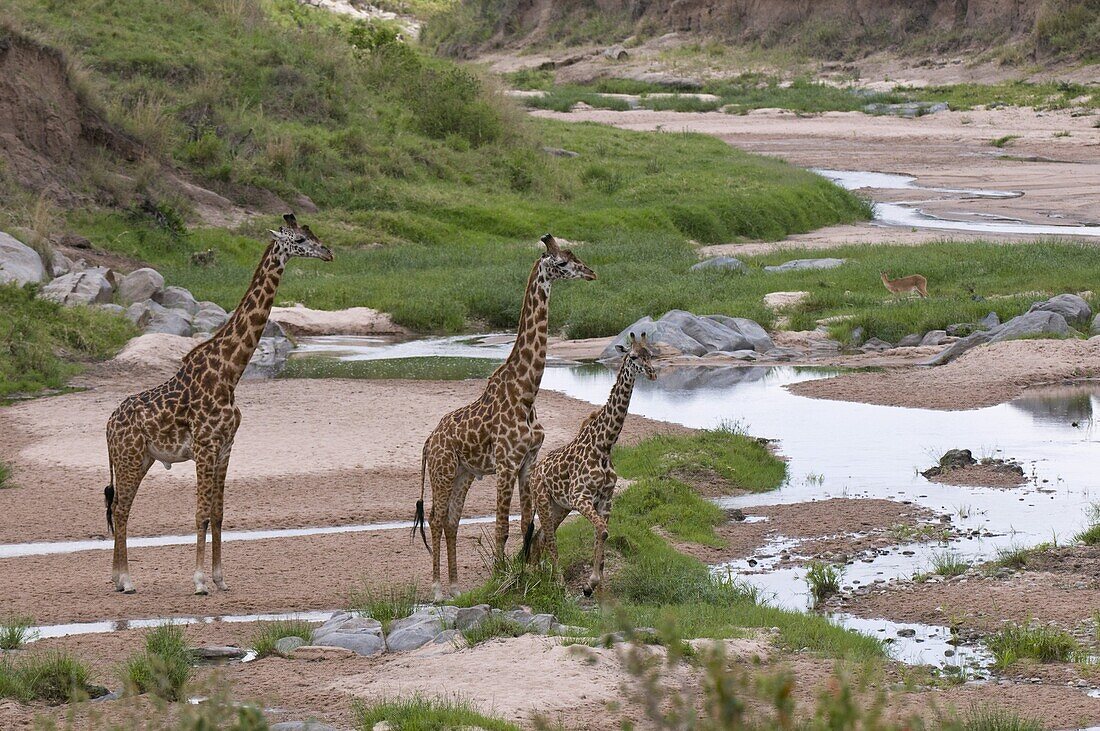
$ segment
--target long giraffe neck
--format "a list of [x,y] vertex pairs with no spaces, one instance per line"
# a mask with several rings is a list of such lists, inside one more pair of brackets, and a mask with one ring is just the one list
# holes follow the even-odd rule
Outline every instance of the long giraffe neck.
[[240,379],[253,355],[267,322],[287,259],[275,250],[273,242],[265,250],[247,291],[231,317],[210,339],[212,349],[216,343],[217,350],[207,351],[215,355],[211,360],[213,366],[229,381],[234,384]]
[[584,428],[592,437],[591,442],[600,452],[609,452],[618,439],[628,411],[636,378],[636,374],[627,365],[626,358],[620,368],[617,378],[606,403]]
[[496,373],[499,378],[509,380],[517,386],[519,398],[529,405],[533,403],[539,389],[546,361],[548,325],[548,307],[551,282],[543,270],[541,257],[533,267],[528,280],[520,315],[516,341],[508,358]]

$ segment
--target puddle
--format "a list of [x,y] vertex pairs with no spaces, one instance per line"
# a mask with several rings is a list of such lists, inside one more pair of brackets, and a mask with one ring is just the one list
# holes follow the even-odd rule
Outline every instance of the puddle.
[[[241,531],[225,531],[222,536],[223,542],[239,542],[283,538],[397,530],[412,530],[413,521],[394,521],[368,524],[288,529]],[[113,540],[101,539],[97,540],[50,542],[37,542],[0,545],[0,559],[75,553],[99,550],[113,550]],[[127,544],[130,549],[137,548],[190,545],[195,543],[195,534],[142,537],[129,537]],[[480,516],[462,519],[461,524],[470,525],[491,523],[495,521],[495,516]],[[520,516],[511,516],[510,521],[518,521]]]
[[[269,621],[301,620],[312,623],[320,623],[326,621],[336,610],[265,614],[233,615],[218,616],[159,618],[99,621],[38,626],[31,629],[35,640],[65,637],[80,635],[109,633],[132,629],[150,629],[169,623],[179,625],[212,624],[220,622],[229,623],[249,623]],[[246,655],[245,661],[254,660]]]
[[[1017,234],[1041,236],[1071,235],[1076,236],[1100,237],[1100,226],[1031,224],[1015,220],[998,218],[986,221],[966,221],[945,219],[928,214],[911,204],[874,202],[874,221],[890,226],[996,234]],[[903,175],[873,172],[816,169],[812,171],[829,179],[848,190],[878,189],[923,191],[960,196],[964,198],[989,198],[1000,199],[1020,197],[1024,194],[1018,191],[1009,191],[924,187],[916,184],[916,178]]]
[[948,627],[908,623],[898,623],[880,619],[866,619],[844,614],[834,614],[829,617],[843,626],[885,641],[890,655],[895,659],[911,665],[931,665],[943,668],[955,668],[965,676],[975,670],[987,667],[993,663],[994,657],[981,645],[966,645],[956,642]]

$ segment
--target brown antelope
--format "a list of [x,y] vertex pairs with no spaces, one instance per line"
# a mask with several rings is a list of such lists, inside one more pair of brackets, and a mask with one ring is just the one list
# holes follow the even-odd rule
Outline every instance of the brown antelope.
[[893,294],[905,294],[915,292],[922,298],[927,298],[927,281],[924,276],[917,274],[912,275],[893,280],[889,279],[887,272],[881,272],[881,279],[885,287]]

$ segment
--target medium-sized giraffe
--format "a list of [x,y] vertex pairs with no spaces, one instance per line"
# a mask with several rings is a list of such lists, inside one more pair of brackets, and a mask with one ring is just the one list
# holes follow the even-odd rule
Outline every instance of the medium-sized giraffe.
[[[473,480],[495,472],[497,478],[496,525],[496,555],[503,559],[512,495],[518,483],[523,515],[529,517],[533,513],[526,489],[528,476],[545,436],[534,407],[546,361],[549,299],[552,281],[574,279],[595,280],[597,275],[568,249],[561,249],[550,233],[540,239],[546,249],[532,267],[523,300],[516,341],[506,361],[489,378],[485,391],[477,400],[444,416],[426,441],[422,453],[422,481],[413,530],[419,529],[424,542],[424,504],[425,472],[432,486],[432,505],[428,521],[432,533],[433,591],[435,601],[442,601],[457,581],[457,531],[467,493]],[[440,581],[440,540],[445,534],[448,552],[448,579],[445,590]]]
[[654,381],[657,376],[651,364],[652,354],[647,345],[645,332],[638,339],[630,332],[630,347],[616,346],[624,355],[617,377],[606,404],[585,419],[576,438],[565,446],[552,451],[534,468],[529,485],[529,491],[539,518],[540,526],[536,534],[533,520],[524,526],[524,551],[529,561],[537,560],[543,549],[548,549],[555,574],[558,560],[556,530],[571,510],[576,510],[593,524],[595,531],[594,557],[591,575],[583,591],[589,597],[601,581],[604,565],[604,545],[608,535],[608,524],[617,477],[611,462],[611,452],[618,439],[627,414],[636,378],[642,374]]
[[106,431],[112,481],[105,489],[108,528],[115,534],[112,576],[116,589],[128,594],[136,591],[129,575],[126,545],[127,523],[133,500],[144,477],[155,460],[170,468],[172,463],[195,460],[197,480],[195,594],[207,594],[204,576],[204,554],[206,531],[210,529],[213,582],[221,590],[227,589],[223,576],[221,555],[224,485],[234,438],[242,416],[234,401],[235,388],[253,354],[266,324],[285,265],[292,256],[332,261],[333,255],[306,226],[299,226],[292,213],[285,216],[285,225],[273,232],[247,291],[231,318],[208,339],[192,349],[183,359],[181,368],[166,383],[125,399],[109,418]]

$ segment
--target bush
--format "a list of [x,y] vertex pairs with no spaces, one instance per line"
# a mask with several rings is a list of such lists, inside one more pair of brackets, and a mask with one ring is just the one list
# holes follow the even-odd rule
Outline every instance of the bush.
[[36,639],[36,633],[31,629],[34,625],[34,621],[31,617],[11,615],[0,623],[0,650],[12,650],[21,648],[26,643]]
[[815,604],[819,604],[829,597],[840,592],[840,582],[844,571],[842,566],[830,565],[820,561],[810,561],[806,576],[806,580]]
[[263,658],[275,653],[275,647],[278,640],[287,637],[299,637],[307,644],[312,641],[313,625],[303,620],[295,620],[280,620],[261,624],[254,633],[251,640],[252,649],[256,652],[258,658]]
[[87,667],[67,654],[54,651],[21,656],[13,661],[6,657],[0,657],[0,698],[9,698],[25,702],[41,700],[51,704],[60,704],[86,696],[89,673]]
[[1076,640],[1068,633],[1051,625],[1033,625],[1029,622],[1024,624],[1008,624],[995,634],[985,639],[985,644],[994,655],[996,667],[1004,669],[1021,659],[1033,659],[1043,663],[1069,661],[1079,652],[1080,648]]

